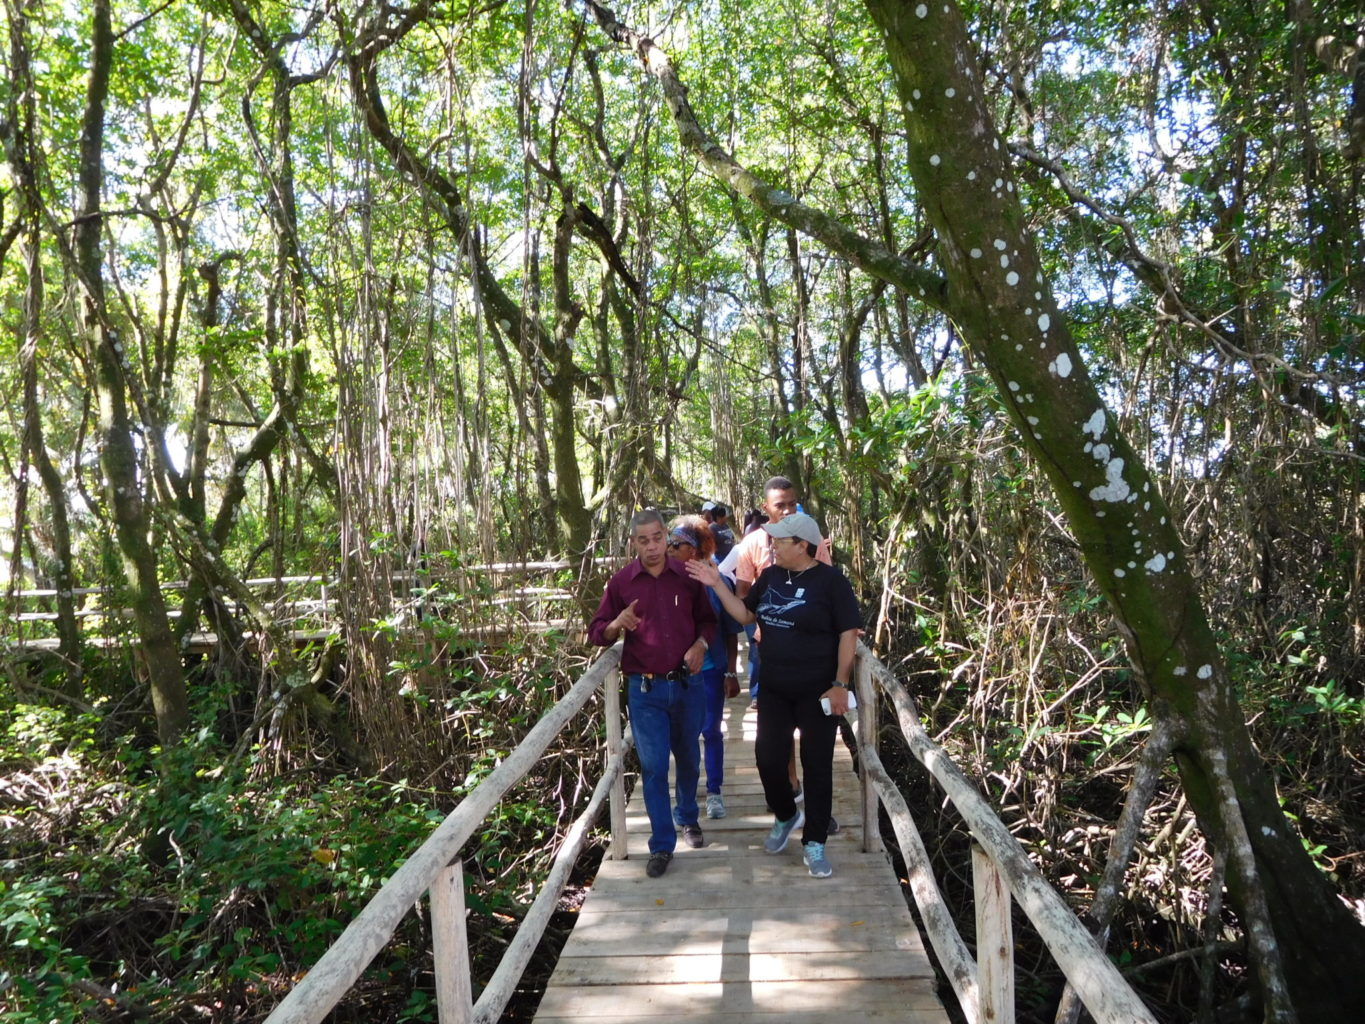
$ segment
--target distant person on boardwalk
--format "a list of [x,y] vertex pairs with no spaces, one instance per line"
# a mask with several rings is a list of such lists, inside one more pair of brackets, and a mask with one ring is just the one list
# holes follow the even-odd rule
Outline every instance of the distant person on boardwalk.
[[[720,605],[720,599],[709,589],[708,594],[719,619],[719,627],[715,638],[708,649],[703,666],[706,706],[701,731],[706,784],[706,813],[708,818],[719,819],[727,816],[722,791],[724,777],[724,738],[722,732],[725,698],[739,695],[739,687],[735,664],[738,648],[738,635],[742,628]],[[669,554],[685,564],[696,559],[714,561],[714,540],[701,516],[680,516],[671,521],[668,543]]]
[[736,539],[733,531],[728,522],[729,512],[724,505],[716,504],[712,510],[712,520],[709,528],[715,543],[715,558],[718,562],[724,560],[736,544]]
[[[742,521],[741,538],[747,536],[769,520],[766,514],[757,509],[750,509],[745,514]],[[720,569],[722,574],[734,581],[739,552],[737,543],[729,553],[720,557]]]
[[[751,708],[756,708],[760,674],[755,624],[751,623],[744,627],[747,639],[748,689]],[[722,575],[733,583],[737,583],[737,568],[742,540],[731,549],[730,553],[722,558],[719,567]],[[767,514],[756,508],[752,508],[745,513],[742,528],[742,537],[747,537],[769,520]]]
[[[823,539],[814,518],[794,512],[762,527],[772,542],[774,564],[762,570],[743,600],[730,592],[715,565],[698,560],[687,563],[687,572],[715,592],[725,610],[741,623],[757,620],[760,627],[759,644],[764,673],[762,697],[759,703],[756,760],[766,799],[776,818],[763,847],[773,855],[784,850],[793,831],[803,825],[803,859],[813,877],[827,877],[833,873],[824,848],[829,834],[833,786],[832,759],[839,717],[849,709],[848,691],[862,619],[852,587],[840,571],[816,558]],[[805,812],[797,804],[787,772],[793,748],[793,730],[801,730],[801,757],[805,786]]]
[[[587,634],[591,643],[608,647],[625,635],[620,668],[627,681],[629,714],[641,772],[641,787],[651,827],[647,875],[655,879],[666,872],[676,847],[678,826],[688,847],[700,848],[704,843],[696,797],[700,771],[699,738],[706,706],[701,670],[708,647],[716,633],[717,619],[705,587],[690,577],[681,562],[667,556],[667,534],[661,514],[653,509],[635,513],[630,522],[631,542],[637,558],[610,578]],[[668,777],[670,752],[676,765],[676,809],[669,793]]]

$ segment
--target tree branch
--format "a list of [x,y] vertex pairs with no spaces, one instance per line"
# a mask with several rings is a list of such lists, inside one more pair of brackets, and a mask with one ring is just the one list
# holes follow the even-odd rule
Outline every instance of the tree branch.
[[633,52],[646,72],[658,80],[684,147],[695,155],[712,176],[744,197],[771,216],[839,252],[865,272],[918,297],[935,308],[949,313],[946,279],[900,257],[880,243],[861,235],[825,212],[806,205],[782,189],[773,187],[743,166],[702,127],[687,97],[688,88],[683,84],[666,53],[652,40],[620,22],[613,11],[596,0],[581,0],[610,38]]

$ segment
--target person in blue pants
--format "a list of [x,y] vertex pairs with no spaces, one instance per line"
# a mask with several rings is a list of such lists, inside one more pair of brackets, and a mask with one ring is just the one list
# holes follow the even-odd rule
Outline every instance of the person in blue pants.
[[[739,695],[739,686],[735,666],[740,625],[721,609],[719,598],[708,589],[708,594],[719,619],[717,634],[707,651],[703,666],[705,698],[705,714],[701,729],[706,789],[706,812],[708,818],[717,819],[727,816],[721,788],[724,781],[724,738],[722,730],[725,698]],[[686,515],[671,520],[668,544],[669,554],[685,564],[695,559],[714,561],[715,551],[714,537],[702,517]]]

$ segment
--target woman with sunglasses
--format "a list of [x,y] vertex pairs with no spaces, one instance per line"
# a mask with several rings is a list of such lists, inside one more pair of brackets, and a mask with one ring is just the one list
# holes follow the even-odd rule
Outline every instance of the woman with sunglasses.
[[[708,593],[719,620],[715,638],[706,653],[702,669],[705,697],[705,713],[701,732],[706,780],[706,812],[708,818],[718,819],[727,814],[722,794],[724,763],[724,740],[721,729],[725,698],[739,695],[739,684],[735,669],[738,647],[738,634],[743,628],[722,609],[719,597],[709,588]],[[686,564],[695,561],[714,562],[715,538],[702,516],[683,515],[671,520],[668,544],[668,555]]]

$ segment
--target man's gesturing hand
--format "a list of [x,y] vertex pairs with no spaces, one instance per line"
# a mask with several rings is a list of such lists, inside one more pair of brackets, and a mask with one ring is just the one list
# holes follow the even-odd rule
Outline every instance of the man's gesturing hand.
[[633,631],[643,621],[635,609],[639,599],[635,599],[612,621],[612,626],[618,631]]

